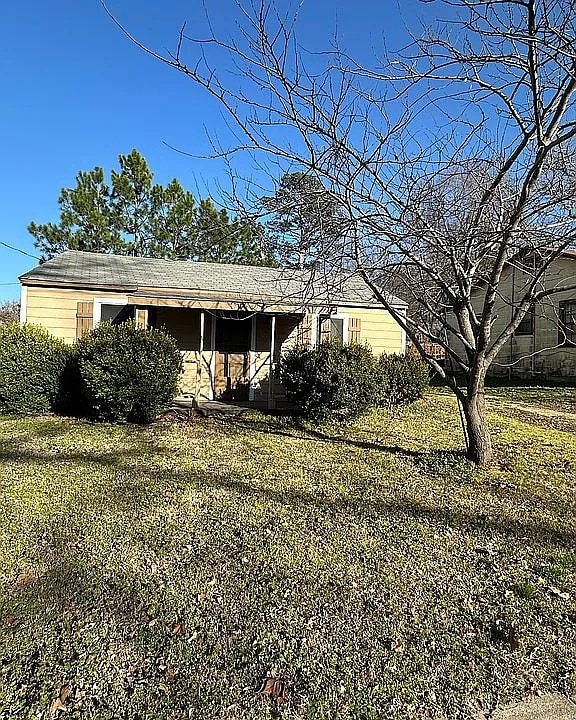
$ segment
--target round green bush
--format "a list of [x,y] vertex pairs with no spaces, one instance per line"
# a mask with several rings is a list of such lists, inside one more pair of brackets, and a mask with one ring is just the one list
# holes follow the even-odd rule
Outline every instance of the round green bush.
[[296,347],[289,350],[282,358],[280,364],[280,379],[286,390],[286,397],[294,414],[309,420],[320,421],[331,416],[335,417],[352,418],[359,415],[370,407],[378,404],[379,382],[376,359],[367,347],[355,344],[347,345],[333,342],[320,344],[317,348]]
[[391,407],[395,407],[413,402],[422,397],[424,391],[429,384],[429,369],[425,362],[413,352],[409,351],[405,354],[385,354],[381,356],[378,362],[382,385],[381,390],[382,404]]
[[15,413],[36,413],[54,410],[59,402],[63,372],[70,353],[70,347],[41,327],[30,325],[24,325],[14,322],[0,327],[0,412]]
[[78,389],[79,408],[82,414],[100,421],[125,421],[143,424],[152,422],[159,412],[169,404],[176,394],[182,359],[175,340],[162,330],[141,328],[132,321],[118,325],[103,323],[77,341],[73,361],[73,366],[69,374],[70,396],[74,395],[74,386]]

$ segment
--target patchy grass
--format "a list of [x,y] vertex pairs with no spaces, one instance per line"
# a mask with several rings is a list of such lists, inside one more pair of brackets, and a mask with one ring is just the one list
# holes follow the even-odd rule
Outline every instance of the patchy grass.
[[233,421],[202,421],[145,428],[101,426],[57,418],[0,419],[0,717],[17,720],[52,717],[185,720],[191,718],[464,718],[480,707],[488,709],[540,690],[576,691],[576,527],[575,516],[576,434],[521,418],[492,403],[491,420],[499,463],[489,471],[476,471],[461,455],[459,421],[451,398],[437,392],[401,413],[374,412],[346,430],[328,427],[308,432],[256,414]]

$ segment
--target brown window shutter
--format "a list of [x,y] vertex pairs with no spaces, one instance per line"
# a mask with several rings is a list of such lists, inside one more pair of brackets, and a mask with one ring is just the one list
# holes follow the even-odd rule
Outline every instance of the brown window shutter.
[[83,301],[77,303],[76,326],[76,337],[79,338],[92,330],[93,326],[93,301]]
[[331,338],[331,327],[330,316],[320,317],[319,328],[319,337],[318,339],[320,343],[329,342]]
[[312,316],[307,313],[302,319],[298,328],[298,344],[307,346],[311,344],[312,340]]
[[361,323],[361,319],[359,318],[349,317],[348,340],[349,343],[360,343]]
[[137,308],[135,314],[135,322],[137,326],[144,328],[148,327],[148,308]]

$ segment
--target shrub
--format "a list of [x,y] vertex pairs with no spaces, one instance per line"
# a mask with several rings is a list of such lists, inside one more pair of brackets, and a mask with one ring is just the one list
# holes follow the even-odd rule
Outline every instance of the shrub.
[[378,362],[382,385],[381,392],[382,404],[393,407],[413,402],[421,397],[425,389],[429,384],[429,375],[428,366],[414,352],[408,352],[403,355],[398,354],[382,355]]
[[71,396],[75,385],[79,391],[80,409],[85,415],[101,421],[126,421],[144,424],[152,422],[161,409],[170,403],[176,393],[181,363],[181,356],[175,340],[164,331],[139,327],[132,321],[120,325],[102,324],[77,341],[68,380],[71,385]]
[[316,348],[298,347],[289,350],[282,358],[280,364],[280,378],[286,390],[286,396],[296,415],[315,421],[323,420],[332,415],[351,418],[357,416],[370,407],[377,404],[377,396],[379,388],[376,358],[367,347],[355,344],[349,345],[333,342],[323,343]]
[[52,336],[43,328],[32,325],[24,325],[14,322],[0,327],[0,412],[33,413],[52,411],[58,404],[63,371],[71,349],[62,341]]

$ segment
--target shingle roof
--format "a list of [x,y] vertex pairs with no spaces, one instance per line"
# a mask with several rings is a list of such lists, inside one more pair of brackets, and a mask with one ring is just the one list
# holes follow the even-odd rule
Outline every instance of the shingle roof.
[[[168,260],[73,251],[66,251],[19,277],[23,284],[35,284],[106,289],[121,288],[127,292],[135,292],[145,288],[163,291],[176,290],[192,294],[211,293],[223,298],[249,298],[272,299],[290,304],[323,303],[346,305],[379,305],[378,301],[360,278],[343,274],[312,274],[308,271],[228,264]],[[389,301],[393,304],[404,306],[405,302],[390,296]]]

